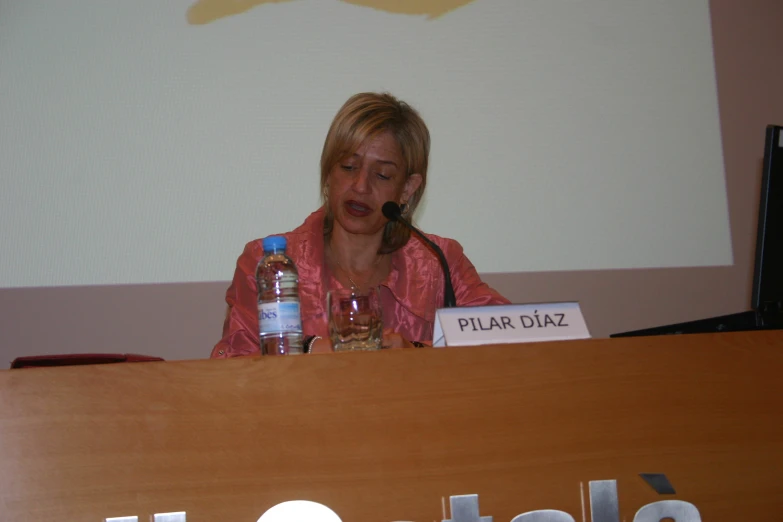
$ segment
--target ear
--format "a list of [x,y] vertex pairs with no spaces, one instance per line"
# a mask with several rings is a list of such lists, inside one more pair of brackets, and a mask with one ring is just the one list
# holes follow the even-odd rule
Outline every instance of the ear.
[[422,183],[422,177],[419,173],[414,173],[409,176],[406,180],[405,185],[403,189],[402,197],[403,201],[408,201],[413,195]]

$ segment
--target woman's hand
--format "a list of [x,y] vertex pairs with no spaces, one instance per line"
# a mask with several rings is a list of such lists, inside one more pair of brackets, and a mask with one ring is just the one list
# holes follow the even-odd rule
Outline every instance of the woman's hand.
[[313,343],[310,347],[309,353],[330,353],[334,351],[330,339],[321,337],[319,337]]
[[394,349],[397,348],[413,348],[414,346],[411,342],[407,340],[400,334],[390,329],[383,329],[382,348],[390,348]]

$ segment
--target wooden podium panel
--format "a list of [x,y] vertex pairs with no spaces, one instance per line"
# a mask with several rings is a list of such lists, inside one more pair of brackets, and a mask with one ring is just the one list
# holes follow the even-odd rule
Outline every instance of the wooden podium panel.
[[[557,508],[582,521],[581,486],[592,480],[617,479],[621,520],[629,522],[644,504],[671,498],[694,503],[705,521],[783,520],[783,332],[762,332],[595,340],[536,344],[180,362],[146,363],[0,371],[0,521],[40,521],[99,522],[108,517],[135,515],[145,522],[152,513],[186,511],[188,522],[254,522],[270,507],[285,500],[306,499],[329,505],[346,522],[441,521],[441,497],[478,493],[482,515],[492,515],[495,522],[508,522],[521,512]],[[665,473],[678,493],[661,497],[637,476],[645,472]]]

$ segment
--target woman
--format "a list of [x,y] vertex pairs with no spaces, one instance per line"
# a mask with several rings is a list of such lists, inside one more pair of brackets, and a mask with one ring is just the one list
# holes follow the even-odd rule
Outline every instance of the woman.
[[[383,316],[385,347],[410,347],[415,342],[431,342],[436,309],[443,304],[444,277],[437,257],[424,243],[401,224],[387,221],[380,210],[387,200],[399,203],[405,217],[410,219],[422,197],[426,184],[430,138],[426,125],[414,109],[389,94],[362,93],[351,97],[338,112],[328,132],[321,158],[321,183],[323,206],[309,216],[299,228],[286,234],[288,254],[296,264],[300,278],[299,289],[303,332],[310,352],[327,352],[333,350],[328,339],[326,297],[330,289],[355,287],[364,290],[372,286],[380,287]],[[247,244],[238,261],[234,279],[227,292],[228,311],[221,340],[212,351],[212,357],[227,357],[259,353],[257,306],[256,266],[263,256],[262,239]],[[442,249],[449,264],[458,307],[509,303],[506,299],[482,281],[456,241],[428,235]]]

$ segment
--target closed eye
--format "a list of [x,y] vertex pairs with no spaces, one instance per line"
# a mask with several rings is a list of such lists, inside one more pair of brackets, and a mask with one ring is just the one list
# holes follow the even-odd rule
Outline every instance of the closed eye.
[[391,179],[391,176],[384,175],[383,173],[377,173],[378,178],[382,179],[383,180],[387,180]]

